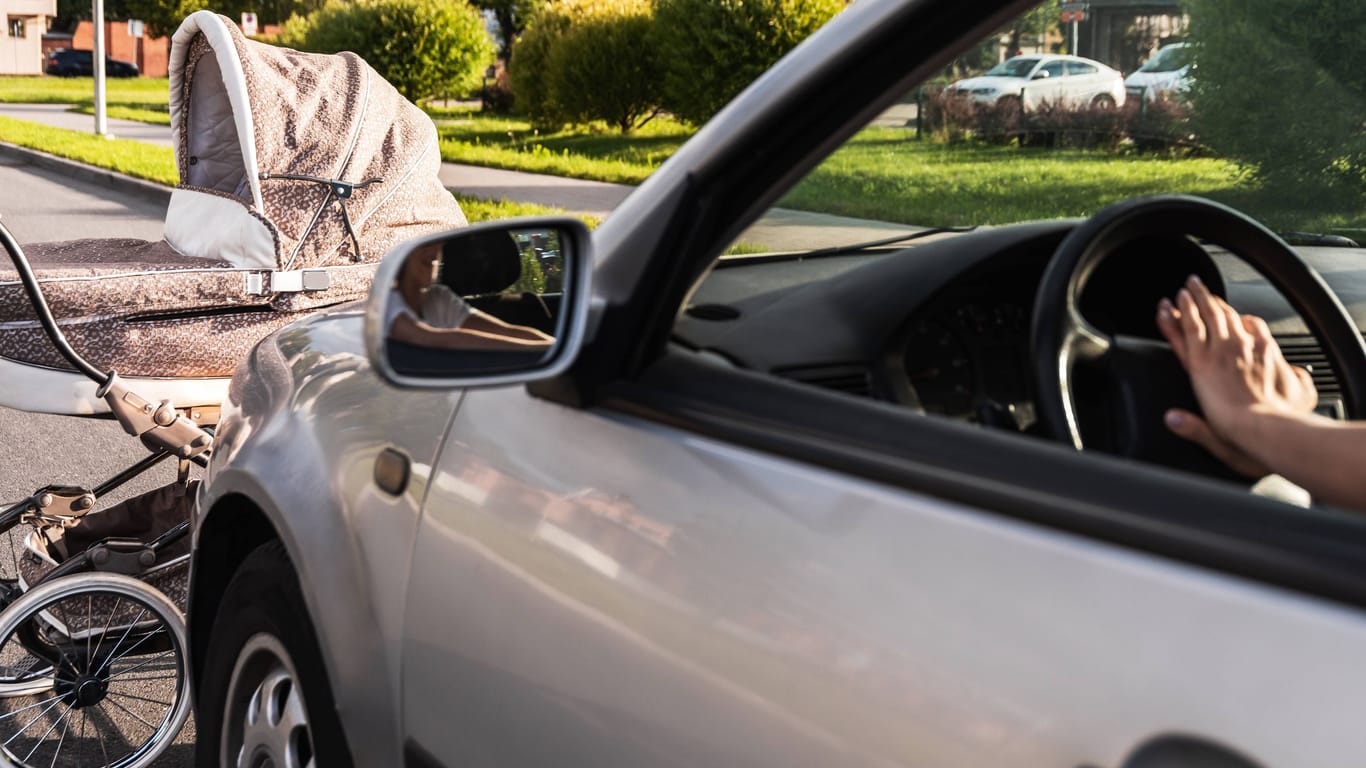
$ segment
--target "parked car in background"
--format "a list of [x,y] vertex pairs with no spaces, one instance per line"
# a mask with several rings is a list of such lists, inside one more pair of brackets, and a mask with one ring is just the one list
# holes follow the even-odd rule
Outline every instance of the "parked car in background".
[[[85,76],[89,77],[94,75],[93,51],[74,49],[60,49],[50,53],[46,60],[45,70],[46,74],[67,77]],[[136,64],[106,57],[105,72],[107,76],[123,78],[139,76],[140,70]]]
[[1185,43],[1175,43],[1164,46],[1137,70],[1128,76],[1124,81],[1125,89],[1128,95],[1134,97],[1143,97],[1149,100],[1165,95],[1181,94],[1190,87],[1192,75],[1192,49]]
[[981,103],[992,104],[1008,99],[1019,99],[1023,108],[1032,109],[1043,103],[1059,103],[1071,107],[1097,106],[1114,107],[1124,104],[1125,92],[1122,74],[1100,62],[1076,56],[1044,54],[1015,56],[999,64],[980,76],[957,81],[949,87],[949,92]]

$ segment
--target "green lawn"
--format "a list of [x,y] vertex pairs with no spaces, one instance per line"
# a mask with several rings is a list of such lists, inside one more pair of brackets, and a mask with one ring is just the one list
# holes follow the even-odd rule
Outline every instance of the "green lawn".
[[[1079,150],[1056,150],[915,141],[907,129],[868,128],[784,198],[783,207],[922,225],[989,224],[1062,216],[1084,216],[1111,202],[1147,193],[1174,192],[1202,195],[1228,203],[1264,220],[1272,228],[1359,233],[1366,227],[1366,215],[1360,209],[1287,211],[1283,203],[1295,195],[1259,190],[1235,163],[1212,158],[1159,156]],[[606,129],[540,133],[526,119],[481,114],[476,108],[429,109],[438,127],[443,159],[447,161],[629,184],[639,184],[691,135],[691,128],[667,119],[657,119],[629,137]],[[90,79],[0,77],[0,101],[58,102],[89,110]],[[110,80],[110,116],[166,123],[166,80]],[[118,148],[116,161],[135,175],[157,179],[138,150]],[[87,163],[98,148],[120,144],[85,144],[74,139]]]
[[[0,102],[13,103],[48,103],[93,104],[93,77],[78,78],[2,76],[0,80]],[[106,78],[106,99],[108,105],[147,106],[158,106],[163,112],[168,102],[168,79],[138,77],[134,78]]]

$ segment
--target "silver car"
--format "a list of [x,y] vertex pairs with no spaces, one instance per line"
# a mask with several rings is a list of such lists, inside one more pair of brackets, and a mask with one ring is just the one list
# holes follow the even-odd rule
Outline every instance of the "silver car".
[[[1291,360],[1312,366],[1324,414],[1366,414],[1365,253],[1343,238],[1298,235],[1291,245],[1233,207],[1171,192],[1244,183],[1224,160],[1058,150],[1070,173],[1039,170],[1056,157],[1038,149],[918,144],[911,129],[868,124],[1025,5],[991,0],[859,0],[741,94],[591,233],[571,217],[496,222],[402,244],[385,258],[365,306],[310,317],[260,342],[235,375],[197,513],[190,612],[200,765],[911,766],[1345,766],[1366,756],[1366,521],[1357,513],[1315,503],[1283,479],[1245,480],[1161,426],[1165,407],[1193,401],[1188,380],[1152,325],[1157,303],[1194,274],[1239,309],[1265,317]],[[467,320],[439,322],[411,297],[435,294]],[[1287,197],[1275,221],[1322,212]],[[895,184],[857,169],[906,167]],[[1332,215],[1359,227],[1363,212],[1352,204]],[[831,179],[849,181],[837,195],[816,195]],[[1010,206],[1041,199],[1049,216]]]

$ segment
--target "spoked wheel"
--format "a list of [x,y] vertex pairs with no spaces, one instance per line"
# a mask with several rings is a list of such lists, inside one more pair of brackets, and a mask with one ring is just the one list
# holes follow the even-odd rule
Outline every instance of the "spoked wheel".
[[[30,590],[0,614],[0,662],[11,677],[10,694],[0,699],[0,766],[112,766],[130,768],[150,765],[174,740],[189,714],[190,699],[187,645],[184,622],[177,608],[157,590],[131,577],[105,572],[63,577]],[[19,692],[23,663],[49,665],[47,684],[38,690],[38,679],[30,680],[34,691]]]

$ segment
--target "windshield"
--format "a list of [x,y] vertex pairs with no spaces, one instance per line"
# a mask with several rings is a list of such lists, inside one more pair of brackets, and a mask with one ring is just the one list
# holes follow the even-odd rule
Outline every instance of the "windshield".
[[989,69],[984,74],[988,76],[1021,77],[1027,77],[1038,62],[1038,58],[1012,58]]
[[[940,72],[906,92],[786,194],[773,211],[732,245],[732,253],[823,248],[882,239],[899,232],[1090,216],[1110,204],[1145,194],[1193,194],[1235,207],[1277,232],[1332,233],[1366,243],[1366,70],[1353,24],[1299,26],[1289,35],[1283,19],[1332,6],[1359,20],[1366,6],[1334,0],[1306,0],[1244,7],[1211,0],[1172,1],[1154,18],[1149,7],[1095,15],[1079,27],[1060,21],[1059,3],[1048,2],[1030,10],[964,50]],[[1070,51],[1075,46],[1080,56],[1107,66],[1098,75],[1027,80],[1012,88],[990,88],[966,81],[981,74],[1026,74],[1044,55]],[[1134,72],[1154,49],[1148,69],[1199,62],[1178,88],[1126,89],[1121,72]],[[806,214],[834,217],[798,236],[791,223]],[[1275,41],[1275,67],[1264,58],[1270,41]],[[1174,47],[1173,36],[1190,44]]]
[[1187,66],[1190,60],[1190,53],[1188,47],[1182,44],[1178,44],[1162,48],[1137,71],[1161,73],[1177,71]]

